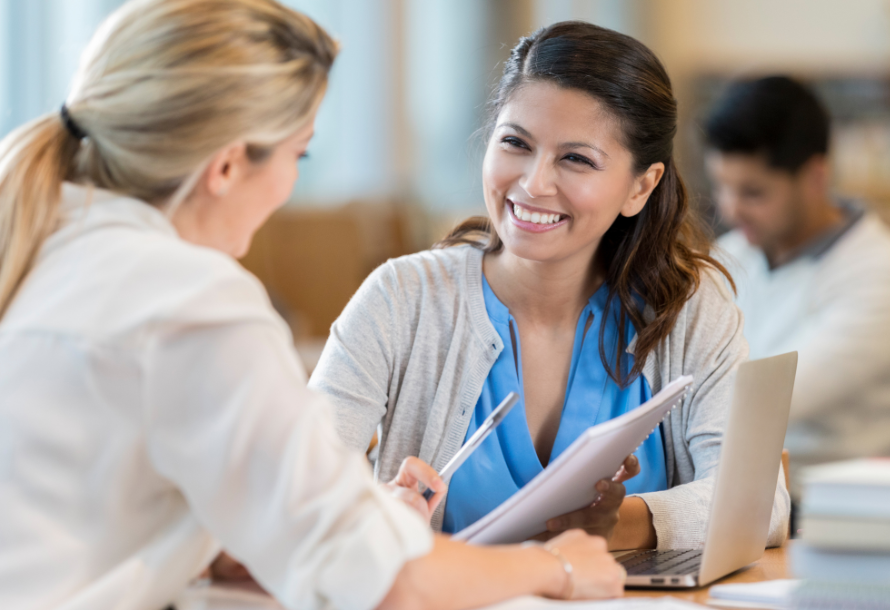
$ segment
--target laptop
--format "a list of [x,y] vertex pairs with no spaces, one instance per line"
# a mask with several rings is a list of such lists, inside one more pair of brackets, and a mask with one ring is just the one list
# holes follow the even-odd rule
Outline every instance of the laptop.
[[733,400],[722,445],[705,544],[701,549],[619,551],[614,557],[627,569],[627,587],[687,588],[703,586],[759,559],[765,549],[778,477],[798,359],[796,351],[787,354],[743,363],[737,373]]

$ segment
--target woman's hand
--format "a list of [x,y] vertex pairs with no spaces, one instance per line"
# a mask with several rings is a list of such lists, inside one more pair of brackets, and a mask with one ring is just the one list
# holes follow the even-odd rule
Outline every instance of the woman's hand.
[[225,552],[221,552],[214,560],[209,567],[209,574],[214,581],[219,582],[238,582],[253,581],[253,577],[244,565],[239,562]]
[[[402,463],[396,477],[384,486],[395,496],[416,510],[429,523],[432,515],[436,508],[445,496],[447,486],[432,467],[416,457],[408,457]],[[427,488],[431,489],[436,493],[428,502],[420,492],[419,484],[423,484]]]
[[625,460],[619,470],[611,481],[604,479],[595,484],[600,496],[590,507],[585,508],[550,519],[547,523],[548,532],[542,535],[545,539],[554,534],[571,529],[582,529],[590,534],[603,537],[607,542],[611,537],[614,529],[618,522],[618,512],[625,497],[626,492],[623,482],[639,474],[640,466],[637,457],[631,454]]
[[551,596],[560,599],[602,599],[622,596],[627,571],[608,553],[606,541],[602,537],[591,536],[580,530],[576,529],[565,532],[543,545],[544,550],[549,553],[554,549],[572,566],[572,574],[566,574],[560,592]]

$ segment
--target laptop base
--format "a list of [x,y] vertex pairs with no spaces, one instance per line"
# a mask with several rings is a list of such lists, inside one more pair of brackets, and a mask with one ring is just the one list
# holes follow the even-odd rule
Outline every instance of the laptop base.
[[702,550],[666,550],[662,551],[648,550],[631,551],[615,558],[627,571],[626,587],[657,588],[693,588],[698,586],[698,577],[702,556]]

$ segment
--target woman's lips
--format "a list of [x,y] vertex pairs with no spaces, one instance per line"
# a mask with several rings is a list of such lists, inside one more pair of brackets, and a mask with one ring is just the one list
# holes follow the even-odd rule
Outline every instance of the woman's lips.
[[[505,204],[510,218],[513,224],[522,230],[534,233],[540,233],[550,231],[566,224],[570,218],[569,216],[560,214],[562,218],[556,222],[542,224],[523,220],[515,215],[514,209],[514,205],[519,205],[519,207],[524,207],[520,204],[516,204],[509,199],[505,199]],[[526,208],[527,210],[532,211],[532,208]]]

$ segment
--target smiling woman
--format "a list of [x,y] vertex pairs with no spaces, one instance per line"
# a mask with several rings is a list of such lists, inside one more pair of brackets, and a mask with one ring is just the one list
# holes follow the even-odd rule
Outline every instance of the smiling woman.
[[[440,469],[508,392],[519,392],[522,401],[452,478],[445,506],[434,515],[433,525],[454,533],[487,514],[537,475],[587,428],[637,407],[676,376],[693,375],[697,382],[685,404],[645,441],[612,481],[595,482],[602,496],[592,507],[551,519],[543,538],[575,526],[610,539],[610,548],[693,548],[703,544],[710,498],[736,366],[748,356],[739,314],[720,276],[726,270],[708,255],[708,241],[695,220],[672,154],[678,112],[667,73],[651,51],[630,37],[581,21],[551,25],[521,40],[513,50],[490,106],[489,139],[481,174],[488,217],[467,220],[430,251],[389,262],[367,280],[337,322],[309,385],[330,394],[337,408],[340,434],[351,444],[364,448],[382,422],[377,475],[389,478],[406,455],[416,455]],[[778,480],[769,543],[780,544],[787,529],[788,495]]]

